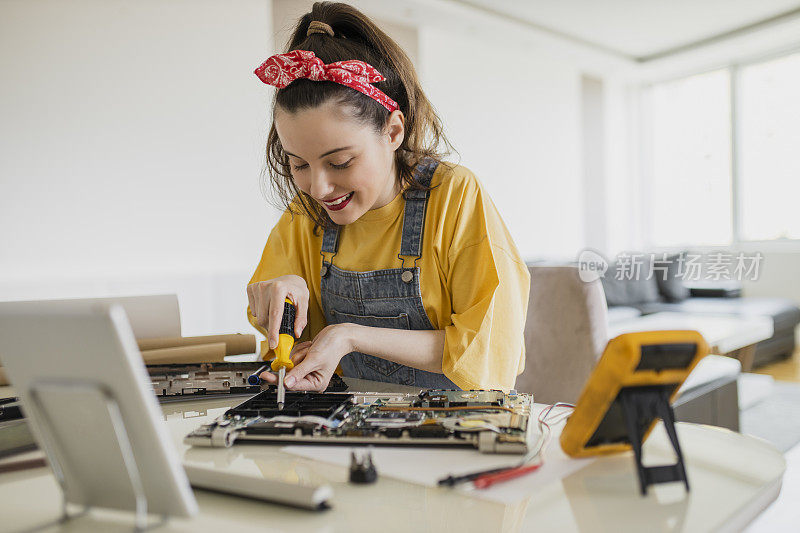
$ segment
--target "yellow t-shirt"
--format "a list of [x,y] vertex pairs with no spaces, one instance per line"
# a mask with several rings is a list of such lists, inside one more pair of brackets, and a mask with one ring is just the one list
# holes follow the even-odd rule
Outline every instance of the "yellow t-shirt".
[[[524,369],[525,353],[523,333],[528,303],[530,278],[528,270],[495,206],[477,178],[470,170],[460,165],[440,164],[434,174],[427,209],[422,246],[422,255],[419,260],[421,292],[425,310],[434,328],[445,330],[445,343],[442,358],[443,374],[463,389],[510,389]],[[302,214],[293,215],[286,210],[270,233],[260,261],[249,283],[291,274],[298,275],[307,281],[310,294],[307,326],[300,341],[313,339],[327,324],[322,309],[320,282],[322,230],[314,236],[312,219]],[[364,271],[402,267],[399,257],[405,199],[399,193],[391,202],[380,208],[369,211],[357,220],[341,228],[338,252],[332,263],[343,270]],[[248,306],[247,315],[250,323],[264,335],[264,329],[257,325]]]

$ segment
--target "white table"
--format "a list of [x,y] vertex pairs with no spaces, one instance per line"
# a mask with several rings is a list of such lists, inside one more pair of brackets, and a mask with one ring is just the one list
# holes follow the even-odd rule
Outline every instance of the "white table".
[[614,322],[608,326],[609,339],[624,333],[644,331],[695,329],[704,337],[709,345],[711,353],[731,356],[740,360],[743,371],[750,371],[756,343],[771,338],[774,332],[772,318],[765,316],[744,316],[664,312],[660,312]]
[[[686,461],[691,492],[686,495],[682,485],[675,483],[651,487],[648,497],[640,497],[631,454],[599,458],[579,470],[545,484],[540,490],[511,505],[474,498],[448,489],[426,487],[382,476],[374,486],[348,485],[346,468],[282,453],[279,445],[237,445],[229,449],[192,449],[181,443],[184,436],[198,425],[213,418],[241,400],[228,398],[163,404],[163,411],[172,437],[184,460],[230,470],[280,479],[330,483],[334,489],[333,509],[317,513],[196,490],[200,514],[192,519],[173,519],[155,531],[254,531],[275,530],[332,532],[385,531],[644,531],[678,531],[739,530],[749,523],[779,495],[785,465],[784,457],[768,443],[719,428],[679,423],[678,432]],[[47,468],[0,474],[0,531],[28,530],[54,523],[60,512],[60,493],[54,479]],[[47,527],[41,531],[130,531],[131,518],[95,512],[64,524]],[[669,463],[671,447],[659,426],[645,445],[645,456]],[[560,452],[557,439],[561,429],[558,425],[544,461]],[[363,390],[387,388],[359,383]],[[0,396],[7,396],[10,388],[0,388]]]

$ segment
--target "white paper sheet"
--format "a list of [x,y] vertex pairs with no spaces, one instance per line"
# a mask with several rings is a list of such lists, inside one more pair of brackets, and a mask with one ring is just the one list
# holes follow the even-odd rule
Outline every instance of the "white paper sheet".
[[[405,481],[432,487],[437,485],[437,481],[451,474],[458,475],[480,470],[513,465],[519,462],[521,456],[500,454],[483,454],[476,450],[462,449],[424,448],[374,446],[371,452],[379,476],[388,476]],[[548,447],[545,452],[543,465],[538,470],[515,479],[503,482],[486,489],[473,489],[471,483],[462,484],[456,489],[477,497],[502,503],[514,503],[527,498],[549,483],[560,480],[591,463],[594,459],[571,459],[561,451],[558,441],[563,422],[555,427]],[[359,454],[364,452],[365,447],[293,445],[282,448],[284,452],[346,467],[350,465],[350,453],[354,450]],[[537,406],[537,414],[541,406]]]

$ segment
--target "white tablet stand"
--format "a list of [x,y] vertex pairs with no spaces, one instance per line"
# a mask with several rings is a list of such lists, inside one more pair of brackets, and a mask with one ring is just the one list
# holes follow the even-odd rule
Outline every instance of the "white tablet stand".
[[[143,531],[148,528],[147,521],[147,501],[131,443],[123,421],[119,405],[111,392],[101,384],[89,382],[79,382],[50,378],[30,384],[28,397],[39,416],[40,424],[39,428],[43,447],[53,471],[62,491],[62,521],[84,514],[90,510],[92,505],[85,505],[82,513],[71,516],[68,511],[68,480],[59,458],[69,456],[70,451],[64,448],[56,436],[52,419],[41,399],[41,394],[46,394],[48,390],[61,389],[97,394],[104,404],[108,417],[104,422],[94,419],[94,424],[108,423],[117,439],[100,442],[95,439],[87,439],[86,444],[101,449],[97,452],[104,454],[118,454],[127,472],[131,488],[131,496],[135,506],[135,531]],[[161,521],[150,525],[153,527],[161,524],[167,520],[167,515],[162,515]],[[99,400],[87,395],[87,402]],[[73,405],[77,412],[81,412],[81,405]]]
[[86,512],[93,507],[134,512],[136,530],[146,528],[149,515],[192,517],[198,512],[197,503],[168,432],[161,419],[162,415],[123,307],[119,304],[75,301],[0,302],[0,352],[34,434],[48,458],[63,494],[63,519],[70,518],[68,504],[83,506]]

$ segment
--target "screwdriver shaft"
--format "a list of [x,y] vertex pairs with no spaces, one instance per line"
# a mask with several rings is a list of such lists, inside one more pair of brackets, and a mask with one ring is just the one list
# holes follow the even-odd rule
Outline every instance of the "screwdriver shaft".
[[278,409],[281,410],[283,409],[285,401],[285,388],[284,384],[285,374],[286,370],[285,367],[281,367],[278,372],[278,380],[277,397]]

